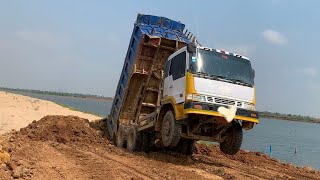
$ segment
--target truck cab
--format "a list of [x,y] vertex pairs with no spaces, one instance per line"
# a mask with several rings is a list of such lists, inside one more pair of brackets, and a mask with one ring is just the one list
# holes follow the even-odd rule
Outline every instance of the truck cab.
[[164,67],[164,73],[163,90],[161,102],[162,107],[160,115],[162,120],[162,128],[161,133],[164,146],[175,146],[181,141],[187,141],[191,143],[195,140],[202,140],[206,141],[219,142],[221,150],[225,153],[230,154],[235,154],[240,148],[242,141],[242,129],[252,129],[255,124],[259,123],[258,115],[255,109],[255,89],[254,80],[255,72],[251,66],[250,60],[243,56],[225,51],[205,47],[188,45],[172,54],[168,59]]

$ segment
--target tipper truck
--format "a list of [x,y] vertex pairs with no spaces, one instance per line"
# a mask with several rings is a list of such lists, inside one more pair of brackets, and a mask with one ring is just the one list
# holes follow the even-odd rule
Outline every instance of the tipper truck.
[[133,31],[112,106],[110,114],[106,120],[109,136],[117,146],[126,148],[131,151],[147,151],[150,147],[155,146],[173,149],[190,156],[195,148],[195,142],[200,140],[220,143],[220,148],[223,153],[232,155],[237,153],[240,149],[243,137],[243,129],[248,130],[253,128],[259,121],[258,114],[255,110],[255,88],[254,79],[255,73],[248,58],[240,55],[221,50],[201,46],[193,34],[185,30],[185,24],[163,17],[148,15],[138,14]]

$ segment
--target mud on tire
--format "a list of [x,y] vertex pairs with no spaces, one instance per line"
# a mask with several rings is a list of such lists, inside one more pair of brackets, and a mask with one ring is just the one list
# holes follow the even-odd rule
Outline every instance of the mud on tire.
[[179,153],[189,156],[191,156],[195,150],[195,140],[187,139],[180,139],[179,144],[177,146],[178,149],[177,149]]
[[130,126],[129,131],[128,129],[127,145],[127,149],[130,151],[140,151],[141,149],[141,144],[142,140],[141,137],[141,133],[139,132],[138,131],[136,127],[134,126]]
[[115,145],[118,147],[126,148],[124,147],[126,147],[127,135],[125,131],[125,130],[124,126],[120,125],[119,124],[118,130],[115,137]]
[[226,138],[223,142],[220,143],[220,149],[223,153],[231,155],[235,155],[240,149],[242,144],[243,137],[243,133],[242,128],[239,123],[235,123],[230,127],[228,128],[225,134]]
[[176,123],[175,117],[173,112],[171,111],[167,111],[163,119],[162,123],[161,132],[162,142],[165,147],[176,147],[179,142],[181,134],[182,129],[181,125]]
[[141,146],[140,151],[149,152],[151,147],[151,143],[152,135],[150,132],[143,132],[142,130],[141,135]]

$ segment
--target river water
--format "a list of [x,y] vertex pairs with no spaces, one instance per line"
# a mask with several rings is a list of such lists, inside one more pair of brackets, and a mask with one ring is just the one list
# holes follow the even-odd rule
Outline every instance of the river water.
[[[242,148],[243,149],[262,152],[266,154],[270,155],[270,145],[272,150],[271,156],[281,160],[282,161],[294,164],[300,166],[310,166],[320,170],[320,124],[290,121],[277,120],[261,118],[260,124],[256,125],[253,130],[244,131],[244,138]],[[113,102],[94,99],[78,98],[60,96],[24,93],[19,93],[32,97],[51,101],[78,109],[82,111],[89,112],[106,116],[110,111]]]

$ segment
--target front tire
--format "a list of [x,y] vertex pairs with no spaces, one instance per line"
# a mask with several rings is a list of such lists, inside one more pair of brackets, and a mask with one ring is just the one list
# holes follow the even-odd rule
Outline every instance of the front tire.
[[236,123],[227,129],[227,130],[225,134],[226,137],[224,141],[220,143],[220,150],[224,153],[230,155],[234,155],[240,150],[242,143],[243,137],[243,133],[242,128],[239,123]]
[[181,125],[176,123],[175,117],[173,112],[171,111],[167,111],[163,119],[161,131],[161,136],[163,145],[166,147],[176,147],[179,142],[181,134],[182,129]]

